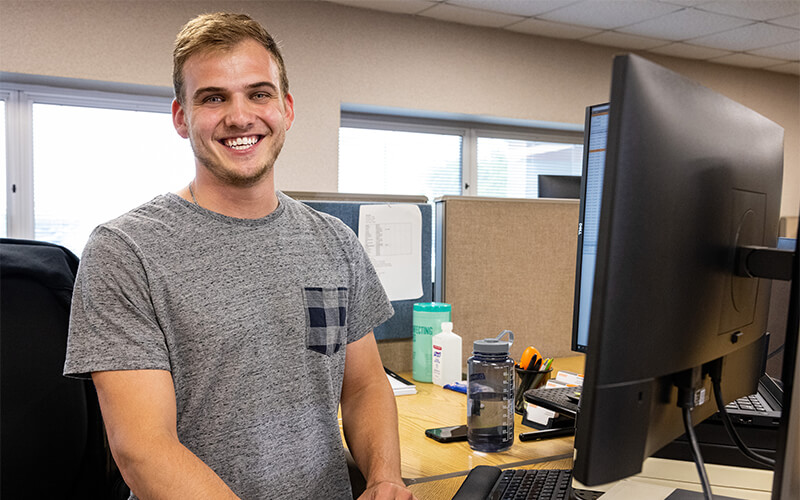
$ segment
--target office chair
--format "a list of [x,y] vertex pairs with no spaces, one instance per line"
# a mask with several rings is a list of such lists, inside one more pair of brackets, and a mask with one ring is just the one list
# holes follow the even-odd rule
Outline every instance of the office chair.
[[65,356],[72,290],[79,259],[67,249],[54,244],[16,239],[0,239],[0,498],[46,498],[91,499],[127,498],[127,489],[108,452],[97,396],[91,381],[67,378],[62,375]]

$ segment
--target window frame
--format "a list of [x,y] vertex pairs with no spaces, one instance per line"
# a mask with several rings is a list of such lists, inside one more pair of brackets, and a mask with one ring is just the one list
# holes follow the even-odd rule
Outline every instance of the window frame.
[[118,83],[0,72],[0,99],[6,102],[6,225],[6,236],[10,238],[35,239],[33,140],[33,104],[59,105],[130,111],[170,113],[173,96],[172,88]]

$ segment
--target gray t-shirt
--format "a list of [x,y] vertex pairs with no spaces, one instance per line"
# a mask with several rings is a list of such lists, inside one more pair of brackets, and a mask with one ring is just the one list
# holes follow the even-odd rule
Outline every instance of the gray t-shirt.
[[198,207],[173,194],[164,195],[94,230],[83,253],[74,292],[65,374],[82,377],[103,370],[158,369],[171,371],[176,393],[178,435],[182,443],[208,465],[242,498],[348,498],[350,490],[337,416],[347,344],[359,339],[392,315],[392,308],[373,268],[354,233],[339,220],[316,211],[278,192],[279,207],[265,218],[252,220],[230,218]]

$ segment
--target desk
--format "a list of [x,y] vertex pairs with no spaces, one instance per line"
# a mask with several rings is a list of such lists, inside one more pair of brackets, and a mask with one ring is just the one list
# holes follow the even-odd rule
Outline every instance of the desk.
[[[431,384],[416,382],[417,394],[395,397],[398,409],[401,455],[401,474],[408,484],[418,483],[459,476],[458,485],[470,469],[478,465],[490,465],[506,467],[516,467],[573,458],[573,437],[559,438],[535,442],[521,442],[517,439],[508,451],[496,453],[485,453],[472,450],[466,442],[440,443],[426,437],[424,433],[425,429],[466,423],[466,396]],[[554,373],[559,370],[583,372],[584,357],[581,355],[554,360]],[[521,424],[521,415],[515,415],[515,434],[532,429]],[[403,373],[403,377],[411,380],[411,374]]]

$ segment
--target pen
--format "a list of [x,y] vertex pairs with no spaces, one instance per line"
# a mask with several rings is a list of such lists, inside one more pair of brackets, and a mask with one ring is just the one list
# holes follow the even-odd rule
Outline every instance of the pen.
[[548,429],[537,431],[519,433],[519,441],[536,441],[546,439],[568,436],[574,435],[575,428],[571,426],[569,427]]
[[410,386],[414,384],[403,378],[398,375],[394,372],[385,367],[384,368],[385,372],[391,377],[405,384]]

